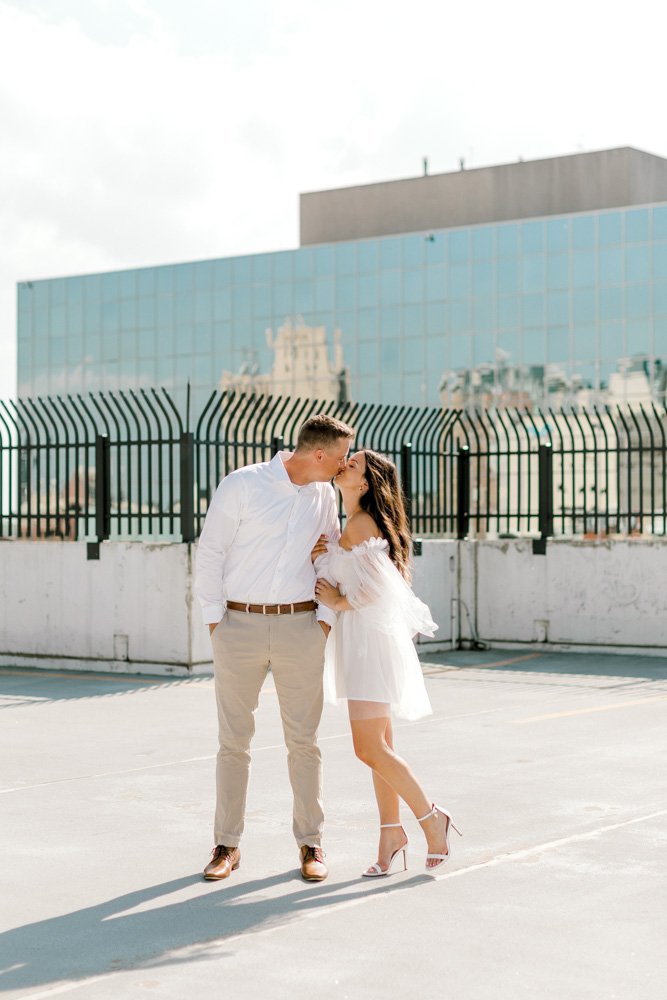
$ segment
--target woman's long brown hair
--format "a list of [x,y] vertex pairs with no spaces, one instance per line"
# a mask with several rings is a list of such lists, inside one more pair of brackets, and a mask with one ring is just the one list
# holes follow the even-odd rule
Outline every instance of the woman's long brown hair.
[[365,477],[369,488],[360,498],[360,505],[375,521],[382,535],[389,543],[389,556],[407,582],[410,578],[409,562],[411,537],[407,517],[405,502],[396,467],[392,461],[375,451],[364,449],[366,465]]

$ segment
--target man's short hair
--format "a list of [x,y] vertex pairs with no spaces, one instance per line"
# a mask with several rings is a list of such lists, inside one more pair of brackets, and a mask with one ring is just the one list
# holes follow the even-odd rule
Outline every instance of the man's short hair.
[[320,413],[313,416],[306,420],[299,430],[296,447],[296,451],[312,451],[320,448],[327,449],[335,445],[342,437],[350,440],[354,438],[355,432],[349,425],[329,415]]

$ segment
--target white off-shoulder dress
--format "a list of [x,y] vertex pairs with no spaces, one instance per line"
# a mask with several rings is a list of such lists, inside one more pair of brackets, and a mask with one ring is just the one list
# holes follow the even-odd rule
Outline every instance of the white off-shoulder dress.
[[349,700],[387,703],[396,716],[410,720],[420,718],[432,712],[417,654],[412,639],[417,633],[432,636],[437,628],[426,605],[418,599],[390,559],[387,540],[372,538],[348,550],[331,544],[326,554],[317,558],[315,566],[318,575],[337,585],[355,610],[340,612],[328,638],[325,650],[324,683],[326,701],[334,704]]

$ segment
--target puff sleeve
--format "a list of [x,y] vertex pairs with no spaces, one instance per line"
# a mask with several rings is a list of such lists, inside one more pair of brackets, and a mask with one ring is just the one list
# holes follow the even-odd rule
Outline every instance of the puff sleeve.
[[394,628],[397,622],[401,622],[408,627],[411,635],[421,634],[432,637],[437,627],[426,605],[418,599],[390,559],[388,553],[388,544],[385,539],[372,538],[343,553],[343,558],[348,559],[349,563],[345,577],[345,595],[355,611],[361,611],[373,619],[374,624],[387,630]]

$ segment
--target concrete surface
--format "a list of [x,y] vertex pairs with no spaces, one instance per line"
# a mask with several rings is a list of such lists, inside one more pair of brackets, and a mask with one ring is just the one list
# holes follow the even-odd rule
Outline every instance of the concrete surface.
[[211,847],[215,730],[212,679],[175,680],[4,670],[0,673],[0,758],[2,765],[0,992],[9,998],[190,998],[292,998],[458,997],[469,1000],[513,998],[659,1000],[665,993],[667,790],[664,775],[667,697],[667,659],[599,655],[507,654],[495,652],[431,655],[424,667],[435,715],[417,723],[396,725],[396,742],[435,799],[449,807],[465,834],[436,880],[422,874],[424,847],[416,821],[403,811],[410,842],[409,872],[376,881],[359,879],[359,871],[375,858],[376,822],[368,772],[352,755],[346,719],[337,709],[326,709],[321,731],[326,779],[328,882],[312,885],[300,881],[290,829],[291,803],[275,695],[269,676],[260,704],[242,866],[228,882],[204,883],[199,875]]

